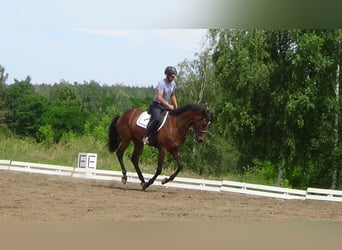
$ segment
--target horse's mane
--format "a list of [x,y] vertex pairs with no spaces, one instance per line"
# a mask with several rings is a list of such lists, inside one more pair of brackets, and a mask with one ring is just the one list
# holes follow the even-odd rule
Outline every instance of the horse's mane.
[[171,111],[170,110],[170,114],[179,115],[185,112],[190,111],[197,111],[201,112],[205,110],[204,108],[196,104],[189,104],[179,107],[178,108]]
[[208,110],[204,108],[199,105],[195,104],[186,104],[188,105],[181,106],[176,109],[170,111],[170,114],[175,115],[179,115],[185,112],[190,111],[195,111],[206,114],[208,118],[208,120],[212,121],[213,117],[212,113]]

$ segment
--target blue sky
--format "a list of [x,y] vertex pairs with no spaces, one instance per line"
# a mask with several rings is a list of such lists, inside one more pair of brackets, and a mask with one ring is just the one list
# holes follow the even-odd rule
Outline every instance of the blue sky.
[[[0,41],[0,65],[4,67],[9,76],[7,83],[12,83],[14,79],[22,80],[29,75],[32,79],[32,83],[46,83],[51,84],[59,82],[63,79],[71,83],[94,80],[102,84],[121,84],[133,86],[148,86],[155,85],[162,76],[166,65],[175,65],[186,59],[192,59],[195,53],[201,51],[206,29],[173,28],[181,27],[181,23],[186,16],[185,11],[198,0],[189,0],[182,8],[174,9],[183,1],[131,0],[122,1],[98,0],[94,1],[86,0],[60,0],[56,1],[36,0],[13,0],[1,2],[0,26],[2,35]],[[174,6],[164,7],[170,2]],[[201,7],[197,5],[197,11],[201,12]]]

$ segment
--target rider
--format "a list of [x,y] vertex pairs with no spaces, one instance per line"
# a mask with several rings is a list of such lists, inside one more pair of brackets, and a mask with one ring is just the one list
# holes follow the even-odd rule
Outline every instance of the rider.
[[[148,144],[149,142],[148,140],[149,138],[155,130],[160,121],[162,111],[167,110],[172,110],[177,108],[177,99],[175,93],[176,85],[175,80],[177,73],[176,67],[171,66],[167,66],[164,72],[166,76],[164,79],[160,80],[157,86],[156,91],[152,104],[150,105],[149,112],[151,116],[149,123],[148,122],[146,133],[143,139],[143,144]],[[170,105],[170,99],[173,102]]]

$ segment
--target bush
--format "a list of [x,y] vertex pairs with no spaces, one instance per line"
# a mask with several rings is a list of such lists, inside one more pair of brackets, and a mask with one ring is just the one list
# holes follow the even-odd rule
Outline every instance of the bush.
[[43,142],[47,145],[51,145],[54,141],[54,137],[55,135],[53,130],[51,126],[52,125],[43,125],[45,126],[41,126],[38,131],[36,137],[38,142]]

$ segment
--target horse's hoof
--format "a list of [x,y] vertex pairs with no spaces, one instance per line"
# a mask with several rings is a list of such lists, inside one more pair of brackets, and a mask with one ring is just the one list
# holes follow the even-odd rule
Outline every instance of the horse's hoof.
[[122,183],[125,184],[127,183],[127,177],[122,177],[121,180]]
[[147,187],[149,186],[148,183],[144,182],[145,183],[141,183],[142,189],[142,191],[146,191]]
[[168,182],[168,178],[164,178],[161,182],[162,185],[166,184]]

